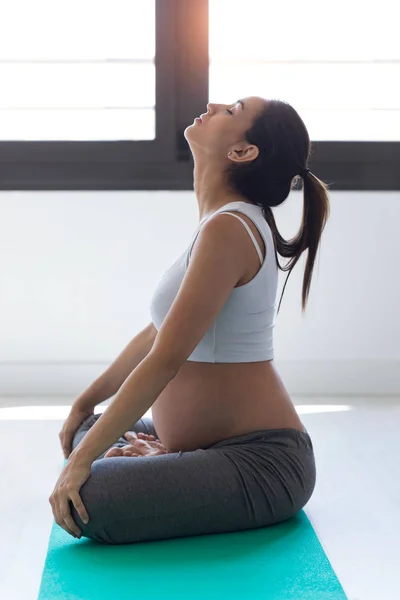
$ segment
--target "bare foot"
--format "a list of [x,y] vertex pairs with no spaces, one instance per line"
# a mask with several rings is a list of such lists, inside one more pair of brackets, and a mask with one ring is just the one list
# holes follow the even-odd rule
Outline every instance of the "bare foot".
[[131,443],[121,447],[113,447],[105,454],[104,458],[123,456],[137,457],[137,458],[145,456],[155,456],[168,453],[167,449],[163,445],[163,444],[152,435],[148,435],[143,433],[127,432],[123,436]]
[[[159,439],[152,435],[148,435],[143,433],[138,433],[137,436],[138,438],[143,439],[147,441],[160,441]],[[133,432],[129,432],[127,433],[131,433]]]

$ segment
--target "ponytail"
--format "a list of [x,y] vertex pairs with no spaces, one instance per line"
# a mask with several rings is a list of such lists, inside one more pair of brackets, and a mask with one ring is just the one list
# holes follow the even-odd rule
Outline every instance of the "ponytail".
[[[315,260],[323,231],[330,212],[330,205],[328,193],[328,185],[319,179],[306,168],[311,155],[311,142],[304,122],[292,106],[286,102],[279,100],[267,100],[263,111],[255,119],[252,125],[246,132],[244,137],[247,142],[258,147],[260,151],[255,159],[243,164],[235,164],[232,160],[226,170],[228,185],[231,189],[256,205],[262,207],[264,216],[270,227],[274,240],[276,261],[280,270],[289,272],[282,293],[278,308],[279,311],[287,281],[294,267],[304,251],[309,250],[304,275],[302,291],[302,312],[305,312],[309,294]],[[301,226],[296,236],[290,240],[285,240],[278,231],[272,210],[284,202],[297,182],[299,172],[303,180],[303,212]],[[277,253],[289,260],[283,268],[279,263]]]
[[[271,229],[274,240],[277,264],[280,270],[289,272],[284,285],[278,308],[278,314],[287,282],[292,271],[304,251],[309,250],[304,274],[302,290],[302,312],[305,312],[309,294],[315,261],[322,234],[330,213],[330,205],[327,185],[310,172],[305,172],[303,182],[303,213],[300,228],[296,236],[290,240],[285,240],[278,231],[271,207],[264,207],[264,215]],[[283,268],[279,263],[277,253],[289,260]]]

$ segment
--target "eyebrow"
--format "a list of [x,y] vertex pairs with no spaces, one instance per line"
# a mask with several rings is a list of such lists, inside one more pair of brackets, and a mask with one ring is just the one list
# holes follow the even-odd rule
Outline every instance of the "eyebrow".
[[241,99],[237,100],[237,103],[240,103],[242,106],[242,110],[244,110],[244,104],[243,100],[239,100]]

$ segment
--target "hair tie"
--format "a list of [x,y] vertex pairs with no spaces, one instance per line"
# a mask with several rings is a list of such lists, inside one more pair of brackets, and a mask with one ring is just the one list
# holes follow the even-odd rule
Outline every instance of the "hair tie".
[[310,169],[306,168],[305,168],[304,169],[300,171],[300,175],[303,179],[305,177],[307,173],[311,172]]

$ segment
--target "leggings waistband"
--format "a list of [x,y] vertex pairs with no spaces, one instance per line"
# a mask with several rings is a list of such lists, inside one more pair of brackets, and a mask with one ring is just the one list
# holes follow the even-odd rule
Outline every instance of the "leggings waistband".
[[272,443],[276,442],[281,443],[287,441],[295,442],[297,444],[305,444],[309,449],[313,449],[311,439],[306,429],[300,430],[293,428],[282,428],[278,429],[258,430],[245,434],[224,439],[208,447],[209,448],[216,448],[235,444],[258,443],[268,442]]

